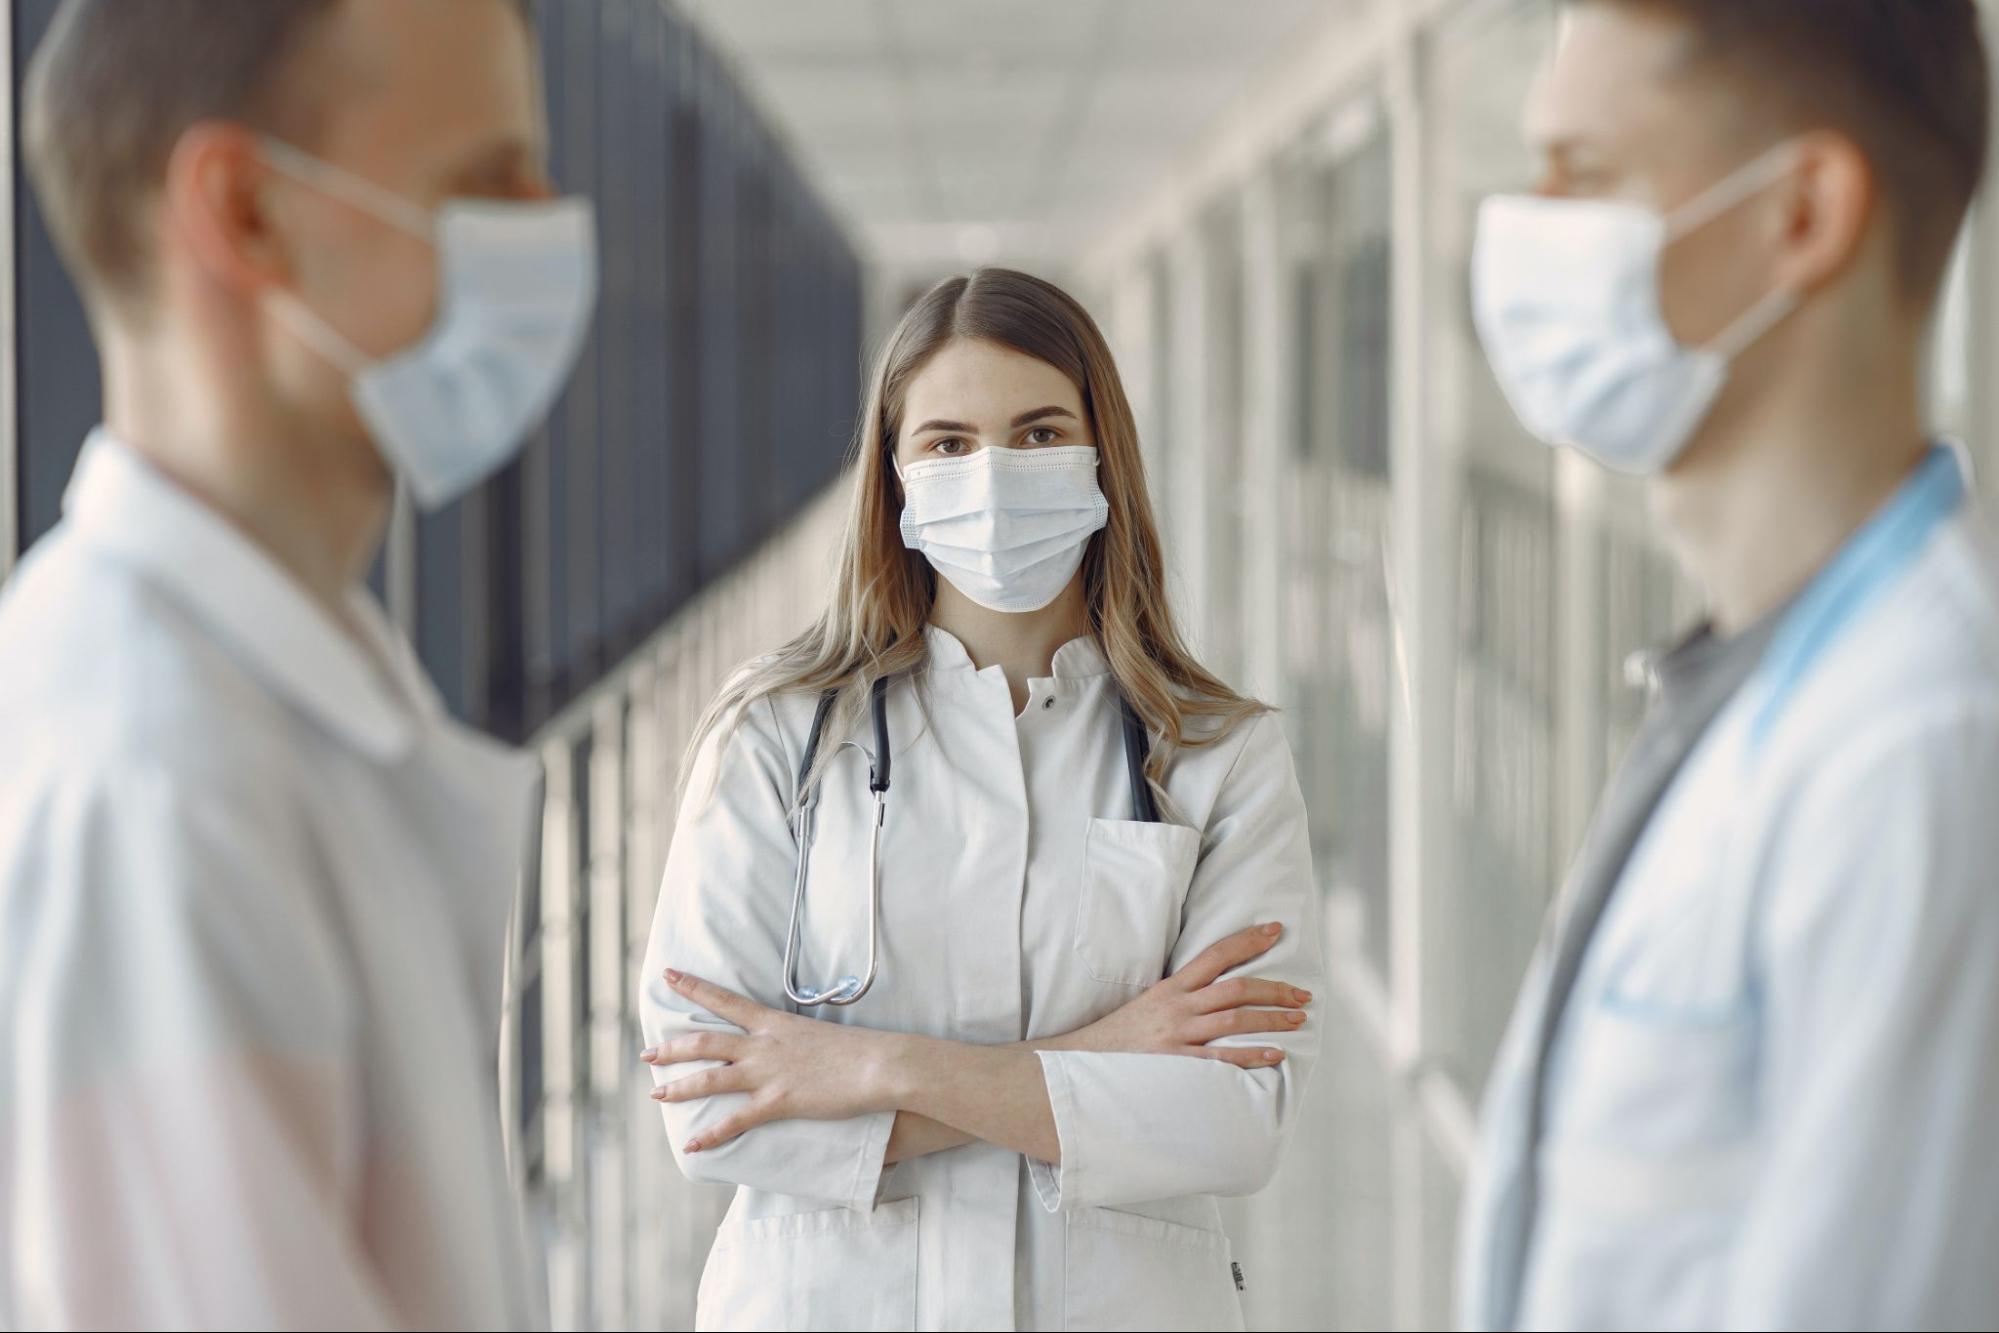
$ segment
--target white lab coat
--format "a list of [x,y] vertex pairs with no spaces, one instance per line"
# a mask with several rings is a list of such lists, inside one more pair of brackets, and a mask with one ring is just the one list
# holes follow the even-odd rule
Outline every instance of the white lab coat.
[[537,775],[527,760],[450,724],[407,651],[363,598],[354,604],[387,669],[379,669],[264,553],[101,432],[85,447],[60,526],[31,553],[0,599],[0,1189],[0,1323],[10,1327],[138,1325],[253,1328],[516,1327],[541,1319],[502,1158],[495,1075],[505,921]]
[[[1766,734],[1754,728],[1769,699],[1754,679],[1719,714],[1656,810],[1598,927],[1549,1055],[1547,1127],[1538,1163],[1519,1159],[1530,1058],[1546,985],[1545,958],[1533,968],[1489,1085],[1483,1154],[1467,1197],[1460,1295],[1468,1327],[1500,1323],[1517,1282],[1517,1326],[1557,1328],[1989,1328],[1999,1321],[1999,674],[1999,569],[1990,535],[1968,511],[1937,527],[1910,565],[1862,605],[1802,679],[1792,680]],[[1504,1218],[1531,1171],[1538,1171],[1539,1217],[1522,1272],[1509,1271]]]
[[[1165,785],[1185,824],[1133,823],[1113,679],[1094,640],[1065,644],[1017,719],[1002,669],[977,670],[955,637],[931,627],[928,669],[888,691],[894,777],[882,847],[882,965],[875,987],[855,1006],[821,1011],[826,1020],[991,1045],[1070,1032],[1112,1011],[1216,940],[1264,919],[1288,926],[1281,943],[1245,970],[1322,991],[1306,815],[1281,729],[1268,715],[1240,726],[1213,748],[1181,751]],[[1213,1195],[1254,1192],[1272,1177],[1318,1043],[1312,1022],[1303,1031],[1241,1039],[1288,1049],[1281,1067],[1246,1071],[1221,1062],[1175,1055],[1058,1053],[1041,1056],[1062,1151],[1059,1170],[982,1142],[882,1168],[893,1115],[765,1124],[723,1148],[679,1158],[690,1178],[739,1185],[701,1281],[699,1325],[738,1329],[1085,1328],[1239,1328],[1242,1320],[1229,1247]],[[672,965],[778,1006],[795,849],[786,809],[816,699],[803,695],[760,701],[720,754],[712,743],[689,787],[671,849],[643,976],[643,1023],[649,1044],[713,1024],[658,979]],[[871,810],[865,764],[850,749],[828,775],[819,805],[800,979],[816,985],[865,968],[867,840]],[[663,1108],[674,1151],[741,1094]]]

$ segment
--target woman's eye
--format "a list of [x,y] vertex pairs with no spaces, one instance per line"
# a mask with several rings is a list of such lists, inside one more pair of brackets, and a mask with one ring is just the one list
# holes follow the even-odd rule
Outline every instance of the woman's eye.
[[1051,444],[1059,437],[1059,432],[1052,428],[1040,427],[1029,432],[1027,439],[1028,443],[1038,446],[1043,446]]
[[965,452],[968,446],[962,439],[953,437],[934,441],[931,447],[934,452],[950,456],[957,456]]

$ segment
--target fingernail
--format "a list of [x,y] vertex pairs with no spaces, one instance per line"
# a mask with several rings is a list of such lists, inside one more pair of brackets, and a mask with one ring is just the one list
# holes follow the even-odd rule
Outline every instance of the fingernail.
[[662,1087],[653,1089],[648,1095],[655,1101],[662,1101],[666,1100],[666,1087]]
[[1280,923],[1273,922],[1267,924],[1262,927],[1262,933],[1269,936],[1275,936],[1281,932],[1282,928]]
[[702,1146],[699,1140],[689,1140],[685,1145],[683,1151],[686,1153],[695,1153],[700,1151]]
[[1294,988],[1294,995],[1299,1003],[1310,1003],[1314,997],[1311,991],[1298,988]]
[[681,972],[670,968],[665,971],[665,977],[670,984],[677,985],[681,982],[683,978]]
[[647,1047],[641,1051],[639,1058],[642,1062],[651,1062],[654,1058],[657,1052],[657,1047]]
[[1287,1016],[1290,1023],[1294,1026],[1300,1025],[1306,1020],[1306,1015],[1301,1012],[1291,1012]]
[[1273,1063],[1279,1062],[1284,1056],[1281,1050],[1266,1050],[1265,1057],[1268,1062]]

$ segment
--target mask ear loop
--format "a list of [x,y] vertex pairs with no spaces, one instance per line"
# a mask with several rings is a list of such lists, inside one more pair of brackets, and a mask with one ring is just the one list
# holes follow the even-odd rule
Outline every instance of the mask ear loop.
[[[268,165],[300,185],[329,196],[431,244],[435,244],[434,218],[418,205],[387,189],[267,134],[260,139],[260,150]],[[352,378],[373,365],[373,361],[291,292],[275,292],[268,298],[270,311],[286,329],[325,360]]]
[[1778,288],[1765,295],[1705,345],[1703,349],[1729,362],[1733,362],[1801,304],[1801,294],[1787,288]]
[[1670,244],[1709,224],[1770,186],[1795,164],[1799,153],[1797,141],[1787,140],[1768,149],[1667,214],[1663,219],[1666,244]]
[[269,165],[298,183],[336,199],[427,242],[435,243],[435,220],[428,210],[387,188],[297,148],[280,139],[266,135],[261,140],[261,151]]
[[372,364],[371,360],[290,292],[274,291],[267,296],[268,310],[289,332],[330,364],[351,378],[359,375]]
[[[1664,244],[1669,245],[1718,219],[1779,180],[1798,161],[1797,141],[1787,140],[1771,147],[1666,216]],[[1780,287],[1759,299],[1700,349],[1732,363],[1800,305],[1803,297],[1796,291]]]

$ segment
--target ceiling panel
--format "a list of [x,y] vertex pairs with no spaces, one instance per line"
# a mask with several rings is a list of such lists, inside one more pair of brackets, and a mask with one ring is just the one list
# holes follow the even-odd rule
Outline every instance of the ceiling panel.
[[897,269],[944,268],[994,260],[1054,268],[1134,207],[1167,169],[1214,133],[1216,121],[1305,40],[1360,0],[680,0],[683,8],[734,65],[874,260]]

